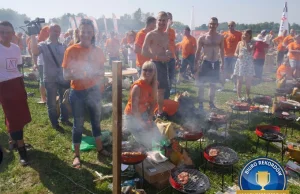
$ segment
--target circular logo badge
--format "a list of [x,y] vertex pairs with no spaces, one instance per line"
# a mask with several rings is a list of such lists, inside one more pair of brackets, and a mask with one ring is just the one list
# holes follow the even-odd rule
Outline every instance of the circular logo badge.
[[247,163],[241,172],[239,180],[239,185],[241,190],[285,190],[286,188],[286,184],[287,182],[285,172],[281,165],[276,161],[272,159],[268,158],[257,158]]

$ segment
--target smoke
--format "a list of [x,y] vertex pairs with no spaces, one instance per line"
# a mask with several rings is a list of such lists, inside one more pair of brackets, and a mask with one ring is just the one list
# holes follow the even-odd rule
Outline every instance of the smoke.
[[153,124],[151,128],[143,128],[142,125],[141,121],[140,121],[133,116],[131,115],[124,115],[123,120],[124,125],[123,126],[123,130],[131,133],[136,141],[140,144],[144,146],[148,150],[152,150],[152,145],[154,144],[158,144],[164,139],[162,135],[154,122],[151,124]]

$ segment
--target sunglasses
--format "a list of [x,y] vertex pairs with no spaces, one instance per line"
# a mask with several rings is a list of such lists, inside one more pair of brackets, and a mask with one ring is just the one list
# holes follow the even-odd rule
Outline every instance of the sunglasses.
[[144,69],[142,70],[146,73],[147,72],[152,73],[153,71],[153,69]]

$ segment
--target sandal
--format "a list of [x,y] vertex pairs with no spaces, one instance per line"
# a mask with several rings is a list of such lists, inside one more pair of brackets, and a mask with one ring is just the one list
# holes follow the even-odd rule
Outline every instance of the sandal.
[[80,158],[80,156],[74,156],[73,161],[73,163],[75,159],[78,158],[79,162],[75,163],[72,164],[72,167],[78,169],[80,169],[81,165]]
[[111,153],[107,151],[102,148],[99,152],[98,150],[98,160],[100,160],[101,156],[101,155],[107,157],[112,157],[112,154]]

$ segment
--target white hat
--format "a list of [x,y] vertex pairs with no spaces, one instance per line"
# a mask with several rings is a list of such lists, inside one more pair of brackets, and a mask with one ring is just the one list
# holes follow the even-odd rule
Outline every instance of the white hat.
[[265,40],[261,34],[257,35],[257,37],[253,38],[255,41],[265,41]]

